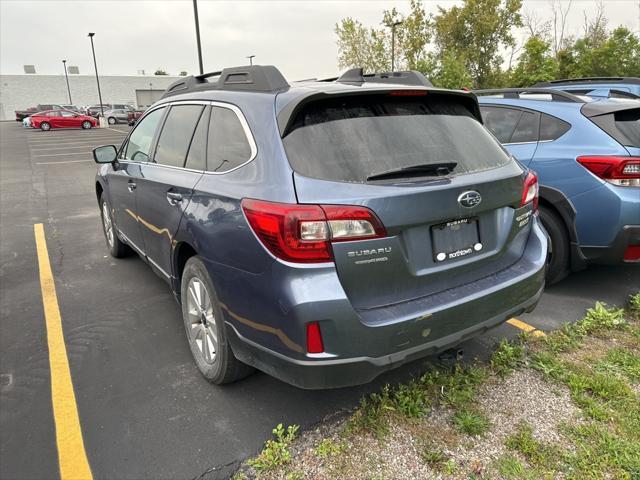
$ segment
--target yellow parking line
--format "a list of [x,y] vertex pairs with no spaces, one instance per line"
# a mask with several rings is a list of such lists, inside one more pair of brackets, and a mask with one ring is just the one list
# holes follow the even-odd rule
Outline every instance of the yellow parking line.
[[530,333],[534,336],[540,337],[547,336],[544,332],[537,329],[535,327],[515,318],[510,318],[512,319],[507,320],[507,323],[528,333]]
[[61,480],[89,480],[93,478],[85,450],[76,402],[65,345],[60,313],[53,276],[50,264],[43,225],[35,223],[34,228],[38,260],[41,289],[45,317],[50,366],[53,413],[54,417],[60,474]]

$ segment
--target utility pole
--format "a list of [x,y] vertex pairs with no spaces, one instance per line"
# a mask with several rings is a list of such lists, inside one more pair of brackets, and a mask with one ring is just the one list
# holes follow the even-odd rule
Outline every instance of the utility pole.
[[253,58],[256,56],[254,55],[250,55],[245,58],[248,58],[250,61],[250,66],[254,65],[253,64]]
[[400,21],[397,21],[390,24],[385,25],[391,28],[391,34],[392,38],[391,41],[392,45],[391,56],[391,72],[393,73],[395,70],[395,27],[402,24],[404,22]]
[[196,33],[197,47],[198,54],[199,70],[200,76],[204,73],[203,69],[203,65],[200,35],[199,22],[197,4],[197,0],[193,0],[193,4],[195,24]]
[[65,77],[68,91],[69,103],[71,105],[73,103],[72,100],[68,78],[67,70],[66,65],[66,60],[62,60],[64,68],[65,73]]
[[97,65],[94,46],[93,40],[93,36],[96,34],[92,32],[91,31],[88,35],[90,38],[92,50],[94,65],[96,77],[98,91],[100,106],[101,116],[104,117],[103,104],[101,95]]

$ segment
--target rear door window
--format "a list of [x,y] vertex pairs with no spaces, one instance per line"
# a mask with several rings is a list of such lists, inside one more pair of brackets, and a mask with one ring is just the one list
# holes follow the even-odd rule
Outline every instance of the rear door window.
[[194,134],[195,129],[204,107],[203,105],[174,105],[169,112],[162,128],[153,159],[153,162],[158,164],[179,167],[183,167],[185,162],[188,149]]
[[435,164],[455,164],[450,176],[494,168],[508,163],[510,159],[502,148],[465,106],[449,97],[392,97],[388,95],[366,95],[316,101],[304,106],[294,119],[283,139],[285,150],[293,169],[300,174],[313,178],[337,181],[365,183],[368,177],[405,168]]
[[212,106],[208,140],[207,170],[212,172],[221,173],[229,171],[238,167],[246,163],[251,159],[253,150],[242,123],[236,113],[232,110],[228,108]]
[[527,111],[523,111],[516,128],[509,141],[509,143],[524,143],[537,142],[539,133],[540,115],[537,113]]
[[501,143],[508,143],[510,140],[514,132],[522,114],[522,111],[517,109],[500,107],[489,107],[481,106],[481,112],[485,126],[492,132]]
[[552,141],[557,139],[566,133],[571,127],[569,123],[547,114],[542,113],[540,122],[540,141]]

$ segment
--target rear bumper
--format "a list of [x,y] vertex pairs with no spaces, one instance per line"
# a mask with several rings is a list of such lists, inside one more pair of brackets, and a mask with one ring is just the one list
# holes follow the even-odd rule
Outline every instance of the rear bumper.
[[624,256],[625,252],[630,245],[640,245],[640,225],[625,225],[616,237],[613,243],[607,247],[591,246],[584,246],[580,248],[583,255],[589,263],[599,264],[614,265],[624,263],[639,263],[638,260],[625,261]]
[[[367,383],[380,374],[409,362],[441,351],[482,333],[514,316],[534,308],[543,290],[547,249],[547,238],[538,221],[534,219],[525,251],[519,261],[504,270],[465,285],[432,295],[412,302],[410,316],[399,309],[385,308],[383,313],[393,320],[385,322],[364,323],[361,314],[351,308],[347,298],[338,299],[336,293],[331,301],[319,299],[288,311],[288,325],[295,323],[300,326],[286,336],[284,330],[265,325],[238,315],[225,305],[227,331],[233,351],[238,359],[290,384],[307,389],[335,388]],[[326,354],[304,354],[304,338],[294,337],[295,331],[304,332],[305,322],[320,320]],[[286,342],[293,355],[274,349],[275,343],[260,342],[248,337],[257,329]],[[319,293],[323,289],[319,280],[315,285]]]
[[[241,336],[233,326],[228,330],[236,357],[245,363],[252,365],[268,374],[285,382],[304,389],[321,389],[345,387],[368,383],[381,374],[415,360],[438,353],[475,336],[482,334],[512,317],[534,309],[543,291],[542,286],[534,296],[508,310],[460,331],[427,343],[379,357],[363,357],[339,359],[298,360],[267,349]],[[519,283],[510,288],[482,299],[487,303],[503,302],[518,290]],[[450,313],[456,316],[456,311]]]

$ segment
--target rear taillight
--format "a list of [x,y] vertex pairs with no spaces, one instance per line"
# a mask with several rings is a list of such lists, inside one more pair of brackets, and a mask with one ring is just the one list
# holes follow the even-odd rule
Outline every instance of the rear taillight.
[[600,178],[615,185],[624,186],[640,186],[640,157],[618,156],[579,156],[577,161],[595,175]]
[[640,261],[640,245],[629,245],[626,249],[624,253],[624,261]]
[[539,189],[537,176],[535,172],[529,171],[526,177],[524,182],[523,189],[520,207],[524,206],[532,202],[533,211],[536,211],[538,207],[538,203]]
[[269,202],[244,198],[242,205],[246,217],[254,232],[269,251],[278,258],[292,262],[305,263],[325,262],[332,260],[331,242],[347,241],[377,238],[386,236],[386,230],[380,221],[370,209],[359,206],[321,205],[292,204]]

